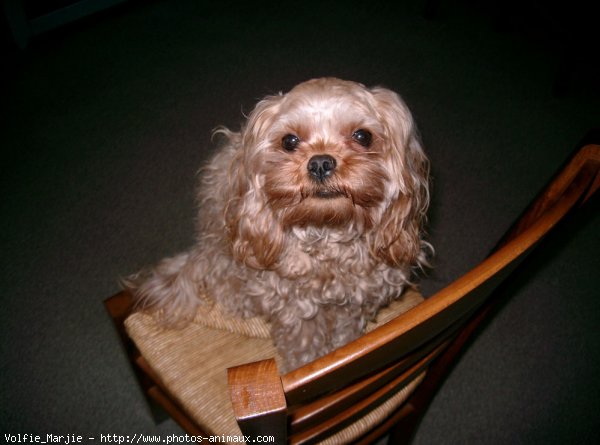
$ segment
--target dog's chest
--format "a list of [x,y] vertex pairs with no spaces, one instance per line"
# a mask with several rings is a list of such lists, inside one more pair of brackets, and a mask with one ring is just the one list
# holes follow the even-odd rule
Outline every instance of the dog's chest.
[[355,276],[364,276],[372,272],[375,266],[374,261],[369,253],[365,240],[359,237],[355,237],[348,239],[342,239],[331,236],[305,236],[296,236],[287,246],[286,253],[282,258],[281,265],[281,272],[289,278],[295,279],[303,277],[310,280],[323,280],[327,281],[336,278]]

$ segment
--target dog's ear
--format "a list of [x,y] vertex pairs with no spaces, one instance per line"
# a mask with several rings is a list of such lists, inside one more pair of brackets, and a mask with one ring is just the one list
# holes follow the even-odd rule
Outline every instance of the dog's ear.
[[246,196],[241,198],[237,204],[229,206],[226,213],[226,222],[230,239],[231,251],[234,258],[248,266],[257,269],[272,269],[280,257],[284,244],[284,233],[278,222],[274,217],[271,210],[256,203],[251,203],[254,193],[249,191]]
[[386,209],[379,224],[374,227],[369,236],[370,248],[372,254],[388,265],[395,267],[425,263],[423,250],[425,246],[422,240],[422,222],[414,211],[414,206],[410,198],[406,199],[401,196],[393,201]]
[[230,176],[231,189],[229,203],[226,208],[225,219],[230,238],[232,255],[237,260],[253,268],[268,269],[273,268],[281,254],[284,243],[284,232],[268,204],[263,188],[261,170],[264,166],[264,154],[270,142],[268,134],[278,110],[283,96],[270,96],[259,102],[248,118],[247,122],[242,131],[236,165],[231,169]]
[[429,162],[423,150],[415,124],[408,108],[397,94],[384,88],[373,88],[372,92],[380,120],[384,128],[386,145],[384,148],[387,166],[390,170],[391,199],[380,220],[369,237],[371,253],[389,265],[396,266],[411,264],[422,264],[426,262],[423,250],[429,245],[423,241],[423,228],[429,203]]

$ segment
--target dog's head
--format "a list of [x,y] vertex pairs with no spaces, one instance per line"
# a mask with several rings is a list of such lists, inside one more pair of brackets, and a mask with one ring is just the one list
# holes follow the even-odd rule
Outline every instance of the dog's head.
[[397,94],[384,88],[369,89],[358,83],[322,77],[299,84],[286,94],[268,97],[257,104],[242,131],[240,167],[236,173],[233,205],[228,206],[226,218],[235,257],[253,267],[270,268],[276,264],[285,244],[286,233],[293,227],[314,227],[347,230],[365,239],[373,256],[392,266],[417,262],[422,249],[421,230],[428,203],[428,161],[423,151],[409,110]]

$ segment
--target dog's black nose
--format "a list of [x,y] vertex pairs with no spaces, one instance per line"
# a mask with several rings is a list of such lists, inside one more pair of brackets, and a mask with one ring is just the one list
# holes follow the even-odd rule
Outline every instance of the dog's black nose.
[[336,165],[336,159],[329,155],[315,155],[308,161],[307,168],[309,173],[311,177],[319,181],[322,181],[333,173],[335,169]]

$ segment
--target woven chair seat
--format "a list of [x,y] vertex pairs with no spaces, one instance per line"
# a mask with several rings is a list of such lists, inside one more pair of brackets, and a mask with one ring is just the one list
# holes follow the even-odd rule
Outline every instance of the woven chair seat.
[[[269,324],[258,318],[243,320],[227,318],[222,315],[217,304],[206,310],[200,310],[192,323],[177,329],[167,329],[160,324],[155,316],[142,312],[132,313],[125,322],[127,332],[168,393],[197,425],[208,434],[219,435],[240,436],[241,432],[236,422],[229,398],[227,384],[227,368],[274,357],[279,364],[281,360],[269,336]],[[341,444],[354,440],[385,419],[408,397],[422,379],[421,375],[364,416],[327,439],[322,443]],[[424,299],[417,291],[407,290],[400,298],[379,312],[376,322],[367,324],[368,332],[419,304]]]

